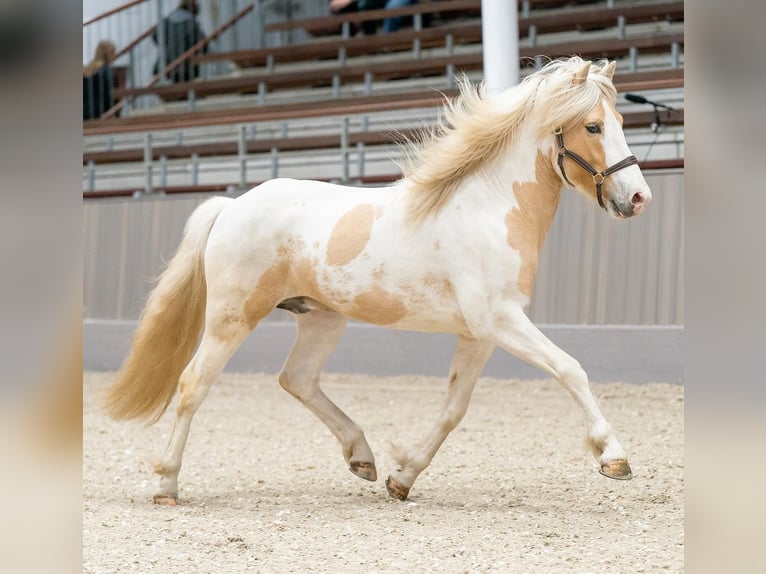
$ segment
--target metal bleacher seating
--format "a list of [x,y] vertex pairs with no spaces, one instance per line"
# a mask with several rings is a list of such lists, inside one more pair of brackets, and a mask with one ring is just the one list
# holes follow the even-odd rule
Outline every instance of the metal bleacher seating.
[[[386,35],[352,37],[343,24],[382,17],[382,11],[279,22],[266,27],[267,34],[294,27],[317,33],[333,25],[344,29],[338,34],[317,36],[302,44],[203,54],[188,54],[201,65],[229,62],[236,67],[229,75],[181,83],[117,88],[113,94],[126,104],[120,117],[108,117],[84,122],[85,198],[131,195],[138,191],[173,192],[238,190],[280,173],[279,166],[286,154],[321,152],[336,167],[322,171],[319,178],[375,184],[396,178],[389,162],[381,171],[365,170],[363,155],[397,142],[413,109],[435,111],[444,96],[455,96],[453,74],[464,73],[477,79],[482,66],[480,0],[450,0],[417,4],[398,11],[415,16],[413,28]],[[618,59],[616,82],[619,91],[681,90],[683,86],[683,1],[637,1],[566,2],[550,0],[526,0],[520,3],[519,32],[522,63],[530,69],[543,58],[578,54],[585,57]],[[203,157],[231,164],[215,181],[201,182],[195,166],[190,182],[167,176],[173,162],[198,164]],[[629,108],[624,111],[626,129],[646,129],[656,117],[644,109]],[[683,109],[661,117],[666,126],[683,126]],[[162,102],[156,106],[136,109],[131,102],[146,97]],[[110,186],[95,185],[103,167],[113,173]],[[140,176],[120,180],[119,171],[131,169]],[[674,162],[662,158],[655,166],[681,165],[677,157]],[[247,167],[255,161],[266,167],[258,171]],[[430,27],[423,27],[423,17],[433,15]],[[316,124],[310,133],[304,129],[307,121]],[[357,154],[356,173],[352,174],[353,154]]]

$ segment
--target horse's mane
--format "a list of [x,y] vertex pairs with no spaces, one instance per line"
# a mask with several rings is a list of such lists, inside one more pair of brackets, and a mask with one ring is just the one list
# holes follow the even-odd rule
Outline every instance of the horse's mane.
[[418,222],[435,213],[452,197],[465,177],[482,167],[497,160],[501,152],[513,144],[522,125],[533,117],[538,124],[538,134],[552,133],[557,126],[565,128],[580,120],[605,96],[613,103],[616,98],[616,91],[610,78],[602,72],[607,62],[592,67],[585,84],[573,84],[573,76],[588,62],[578,57],[551,61],[542,68],[526,77],[520,84],[496,95],[488,95],[483,84],[475,87],[464,76],[459,82],[459,96],[453,101],[447,100],[443,108],[443,116],[432,130],[422,133],[418,140],[408,142],[404,148],[405,155],[402,168],[409,192],[408,219]]

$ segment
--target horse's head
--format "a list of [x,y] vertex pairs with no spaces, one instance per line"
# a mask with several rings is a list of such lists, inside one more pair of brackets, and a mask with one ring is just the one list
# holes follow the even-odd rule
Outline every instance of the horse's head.
[[617,111],[614,104],[614,90],[612,82],[615,66],[613,62],[601,68],[588,62],[578,69],[571,78],[571,90],[576,94],[581,90],[599,90],[598,102],[586,112],[563,126],[557,126],[553,134],[557,168],[564,181],[572,187],[592,197],[613,217],[623,219],[640,214],[651,199],[651,191],[640,170],[636,158],[630,153],[622,127],[622,117]]

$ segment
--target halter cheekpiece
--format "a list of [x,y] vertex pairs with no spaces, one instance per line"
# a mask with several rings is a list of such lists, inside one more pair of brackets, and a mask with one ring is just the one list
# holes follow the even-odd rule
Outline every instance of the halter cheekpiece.
[[600,207],[606,210],[602,196],[602,185],[606,177],[626,167],[639,163],[637,159],[633,154],[607,168],[599,172],[592,167],[592,165],[579,155],[565,147],[563,136],[563,131],[561,127],[557,127],[554,132],[557,139],[558,148],[558,165],[562,175],[568,184],[574,188],[574,184],[569,180],[564,167],[564,160],[567,156],[589,173],[592,175],[596,189],[597,199]]

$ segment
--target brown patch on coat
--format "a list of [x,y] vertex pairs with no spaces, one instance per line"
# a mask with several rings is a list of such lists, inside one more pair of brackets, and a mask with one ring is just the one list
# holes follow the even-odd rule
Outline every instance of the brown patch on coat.
[[439,251],[440,249],[440,243],[437,239],[433,244],[433,248],[435,251]]
[[289,267],[286,260],[282,259],[264,272],[261,276],[255,288],[245,302],[244,307],[245,318],[250,329],[254,328],[285,296],[286,281]]
[[345,265],[354,259],[362,252],[370,238],[372,227],[375,217],[375,208],[369,204],[363,204],[355,207],[340,217],[333,228],[328,242],[326,256],[326,264],[334,266],[340,266]]
[[458,373],[457,372],[453,372],[450,376],[449,380],[449,384],[452,385],[455,383],[458,377]]
[[328,298],[319,287],[317,275],[318,260],[307,257],[305,243],[301,237],[289,236],[284,244],[277,249],[278,261],[262,274],[255,288],[245,301],[244,312],[246,323],[251,329],[283,300],[292,297],[305,297],[315,301],[315,308],[334,309]]
[[385,273],[384,264],[380,264],[382,265],[378,267],[373,270],[371,274],[372,279],[376,281],[382,281],[383,278]]
[[397,323],[407,315],[407,309],[402,300],[379,286],[374,286],[370,290],[356,296],[352,302],[352,306],[348,313],[351,317],[368,323],[380,325],[389,325]]
[[550,160],[538,149],[536,161],[536,182],[513,182],[513,191],[519,206],[508,211],[505,218],[507,230],[507,244],[520,253],[521,265],[518,280],[520,291],[531,298],[537,269],[539,253],[556,211],[560,196],[560,184],[550,164]]

